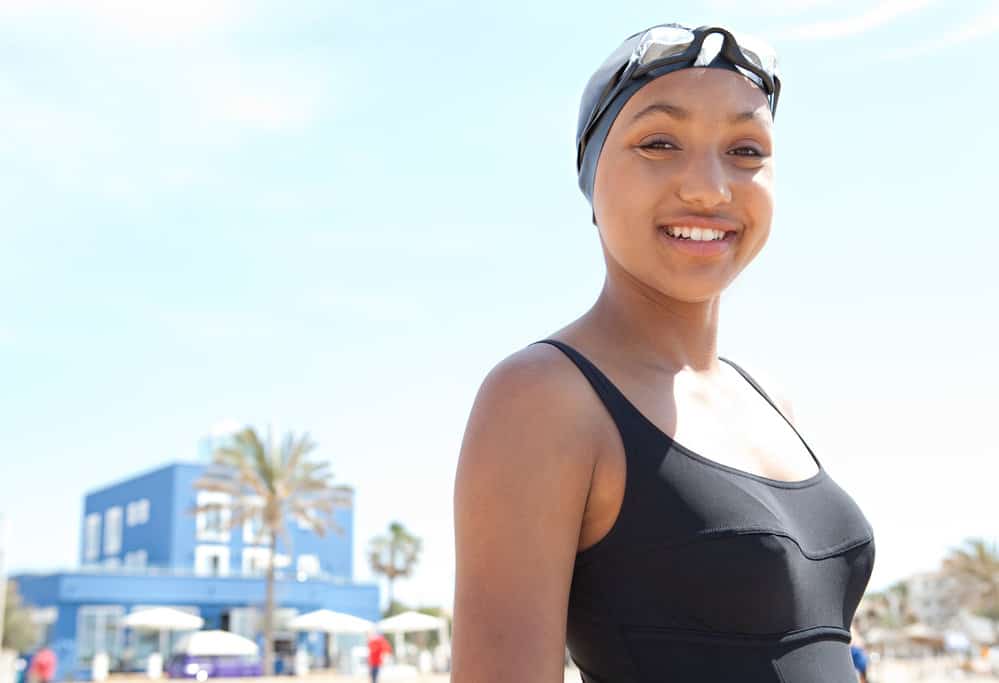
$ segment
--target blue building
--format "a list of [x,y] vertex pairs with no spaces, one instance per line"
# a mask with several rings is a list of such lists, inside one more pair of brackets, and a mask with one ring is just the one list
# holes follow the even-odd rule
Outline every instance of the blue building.
[[[165,637],[169,648],[171,636],[125,629],[121,622],[128,613],[151,606],[170,606],[203,617],[206,629],[224,629],[261,641],[260,624],[265,587],[264,577],[270,553],[268,540],[257,525],[249,522],[230,530],[230,503],[225,494],[196,490],[193,485],[208,465],[178,462],[94,491],[84,498],[79,570],[15,577],[22,597],[47,624],[46,639],[58,653],[60,679],[88,679],[94,653],[107,652],[113,669],[128,670],[142,668],[148,655],[159,650]],[[277,571],[275,648],[279,654],[292,652],[297,636],[281,626],[298,614],[322,608],[348,613],[374,621],[380,617],[378,584],[353,582],[353,505],[336,511],[335,520],[340,531],[320,537],[295,519],[287,519],[288,540],[279,540],[274,560]],[[303,642],[315,656],[321,656],[329,644],[315,637]]]

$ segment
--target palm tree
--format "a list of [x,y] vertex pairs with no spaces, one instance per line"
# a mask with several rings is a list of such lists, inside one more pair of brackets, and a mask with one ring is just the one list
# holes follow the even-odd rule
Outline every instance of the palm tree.
[[19,652],[24,652],[36,645],[40,635],[38,626],[32,620],[29,611],[24,607],[15,581],[7,581],[5,586],[0,586],[5,592],[5,598],[3,602],[2,617],[3,621],[2,634],[2,650],[10,649]]
[[[239,528],[248,520],[262,530],[269,548],[266,576],[265,603],[263,617],[264,647],[263,665],[265,674],[273,674],[273,616],[275,608],[275,555],[279,537],[287,542],[286,521],[292,517],[322,537],[329,530],[342,534],[333,517],[336,509],[350,506],[351,488],[331,485],[332,474],[328,462],[312,462],[306,457],[317,447],[307,434],[297,437],[288,432],[279,446],[268,436],[266,443],[262,443],[253,427],[247,427],[233,435],[229,442],[214,451],[212,465],[194,485],[197,490],[220,492],[229,495],[231,512],[226,525],[230,529]],[[217,503],[195,507],[195,513],[219,509]]]
[[900,629],[907,625],[918,621],[910,596],[910,590],[906,581],[902,580],[892,584],[881,591],[865,593],[855,613],[853,622],[862,633],[873,627],[892,629]]
[[996,542],[989,543],[984,538],[970,538],[965,540],[962,547],[952,549],[950,554],[943,561],[943,571],[956,579],[967,602],[981,614],[995,621],[999,621],[999,550]]
[[422,541],[408,531],[399,522],[394,522],[389,525],[389,532],[387,536],[376,537],[371,540],[369,548],[369,559],[372,571],[376,574],[385,576],[388,581],[388,603],[390,612],[394,603],[394,581],[398,578],[410,577],[418,561],[422,546]]

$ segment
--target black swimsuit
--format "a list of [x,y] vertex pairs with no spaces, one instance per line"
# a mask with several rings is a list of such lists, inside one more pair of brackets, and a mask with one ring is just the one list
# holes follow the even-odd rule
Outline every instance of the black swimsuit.
[[[790,482],[770,479],[715,462],[679,445],[653,424],[586,358],[562,342],[543,340],[564,352],[582,370],[613,419],[623,440],[627,474],[621,510],[610,532],[593,546],[577,554],[568,605],[567,646],[586,683],[856,683],[849,646],[851,621],[871,575],[875,553],[873,530],[853,499],[834,482],[805,443],[820,470],[808,479]],[[776,409],[780,411],[758,384],[736,364],[725,359]]]

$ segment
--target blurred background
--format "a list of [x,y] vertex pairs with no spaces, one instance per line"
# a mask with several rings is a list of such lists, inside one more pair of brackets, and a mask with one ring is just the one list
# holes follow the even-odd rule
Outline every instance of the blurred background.
[[[996,408],[997,199],[996,51],[999,46],[999,3],[994,0],[782,0],[655,3],[401,2],[167,2],[0,0],[0,404],[2,564],[10,578],[4,646],[27,655],[49,644],[59,681],[148,668],[152,653],[168,657],[190,628],[129,627],[127,617],[161,605],[203,620],[199,628],[241,633],[263,649],[267,585],[275,585],[275,667],[306,651],[308,663],[354,670],[363,632],[292,628],[291,620],[323,608],[375,621],[414,609],[443,621],[393,641],[414,668],[444,669],[454,575],[452,486],[461,433],[480,380],[498,360],[580,316],[600,292],[604,267],[587,203],[575,185],[574,139],[578,99],[591,72],[624,37],[658,22],[718,23],[765,38],[777,47],[784,84],[776,124],[778,203],[770,243],[723,297],[720,354],[775,377],[787,388],[802,433],[832,476],[858,501],[877,533],[877,563],[857,620],[874,658],[931,661],[942,672],[987,668],[999,616]],[[273,544],[259,495],[241,519],[239,486],[204,484],[220,446],[238,450],[248,427],[260,438],[242,456],[282,459],[301,445],[301,461],[329,465],[323,504],[309,491],[283,501]],[[338,529],[318,537],[315,521],[292,505],[332,505]]]

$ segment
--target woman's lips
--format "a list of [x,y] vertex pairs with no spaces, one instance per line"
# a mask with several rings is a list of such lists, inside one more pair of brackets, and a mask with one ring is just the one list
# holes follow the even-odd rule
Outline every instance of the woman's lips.
[[[683,253],[696,256],[716,256],[729,252],[738,234],[735,230],[727,230],[723,239],[704,241],[674,237],[668,233],[665,224],[658,227],[658,233],[667,243],[671,247]],[[707,225],[697,226],[719,230],[724,228]],[[676,223],[676,225],[689,225],[693,227],[694,223]]]

